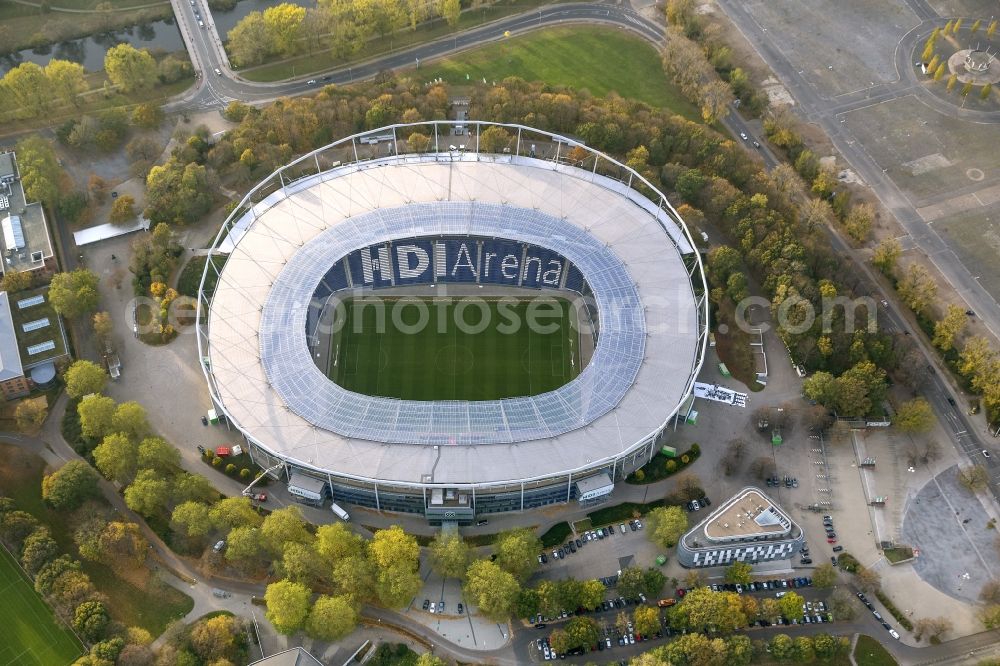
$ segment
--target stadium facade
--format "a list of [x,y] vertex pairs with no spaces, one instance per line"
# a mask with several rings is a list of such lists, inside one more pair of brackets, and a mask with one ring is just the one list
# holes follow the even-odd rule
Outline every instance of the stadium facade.
[[[469,522],[487,513],[522,510],[574,500],[582,485],[611,484],[651,458],[692,387],[703,362],[707,340],[707,290],[701,263],[688,230],[662,193],[630,168],[571,139],[518,125],[502,125],[511,140],[499,153],[480,152],[477,141],[492,123],[461,123],[478,145],[454,147],[456,123],[442,121],[389,127],[350,137],[297,159],[255,187],[226,220],[210,251],[221,259],[207,262],[198,305],[198,352],[215,406],[244,437],[256,462],[281,477],[319,479],[327,499],[383,510],[425,514],[429,520]],[[342,389],[317,366],[318,326],[331,299],[383,290],[434,297],[476,288],[483,296],[498,288],[531,294],[573,295],[585,301],[593,320],[594,349],[587,366],[567,384],[543,394],[482,401],[411,401],[365,395]],[[430,139],[427,152],[411,152],[406,138],[416,131]]]

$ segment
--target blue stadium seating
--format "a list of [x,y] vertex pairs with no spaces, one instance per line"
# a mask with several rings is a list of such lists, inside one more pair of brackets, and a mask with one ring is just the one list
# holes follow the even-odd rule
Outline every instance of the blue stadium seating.
[[538,288],[563,288],[583,294],[589,290],[585,278],[577,268],[558,253],[543,247],[502,239],[467,237],[431,239],[426,238],[406,239],[359,249],[333,265],[317,287],[316,296],[322,298],[349,287],[374,289],[400,285],[429,284],[440,282],[474,282]]
[[523,258],[524,244],[508,240],[494,239],[487,239],[482,242],[480,279],[480,283],[515,285],[519,285],[521,264]]
[[352,252],[347,259],[354,288],[378,288],[392,286],[392,276],[393,272],[391,259],[390,248],[386,245],[379,245],[365,248]]
[[575,264],[569,263],[569,267],[564,288],[582,294],[585,288],[585,283],[583,275],[577,268]]
[[[413,240],[397,241],[393,243],[391,256],[393,265],[393,274],[396,285],[429,284],[434,283],[433,261],[434,251],[432,242],[428,240],[415,239]],[[403,269],[403,274],[401,274],[400,267],[402,263]]]
[[479,244],[476,238],[443,239],[435,241],[434,270],[436,280],[440,282],[477,282],[479,270]]
[[521,286],[529,288],[558,288],[560,285],[565,262],[564,258],[557,253],[547,249],[535,246],[527,246],[521,273]]

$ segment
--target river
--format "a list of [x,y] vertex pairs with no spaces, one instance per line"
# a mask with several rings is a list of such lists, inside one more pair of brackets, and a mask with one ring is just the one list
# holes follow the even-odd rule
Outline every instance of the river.
[[[183,50],[184,46],[180,32],[172,16],[168,19],[140,25],[126,29],[64,42],[42,48],[28,49],[0,56],[0,76],[23,62],[34,62],[43,66],[53,59],[62,59],[80,63],[89,71],[102,70],[104,57],[108,50],[121,43],[129,43],[138,48],[146,48],[152,51],[174,52]],[[283,0],[242,0],[233,10],[212,12],[218,30],[224,39],[227,32],[252,11],[262,11],[266,8],[280,4]],[[300,0],[294,4],[305,6],[315,6],[314,2]],[[204,7],[204,0],[197,0],[200,7]]]

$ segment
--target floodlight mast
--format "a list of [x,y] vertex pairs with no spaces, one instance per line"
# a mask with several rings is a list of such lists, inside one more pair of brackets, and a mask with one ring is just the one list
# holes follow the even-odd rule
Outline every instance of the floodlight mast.
[[283,466],[284,463],[278,463],[262,471],[247,487],[243,489],[242,494],[244,496],[251,496],[253,486],[257,484],[264,476],[277,469]]

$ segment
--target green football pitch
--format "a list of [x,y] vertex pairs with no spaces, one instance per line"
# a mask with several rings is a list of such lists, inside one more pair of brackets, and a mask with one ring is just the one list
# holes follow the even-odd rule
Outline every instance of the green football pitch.
[[0,638],[0,666],[63,666],[71,663],[83,653],[83,648],[74,636],[54,615],[41,599],[6,549],[0,547]]
[[[338,312],[342,323],[331,337],[329,376],[340,386],[362,394],[411,400],[490,400],[539,394],[558,388],[573,379],[580,371],[579,332],[571,325],[572,305],[564,299],[545,298],[532,301],[475,299],[479,306],[462,301],[436,302],[432,299],[409,299],[405,306],[397,299],[382,299],[383,308],[356,300],[345,300],[345,307]],[[529,316],[541,326],[528,326]]]

